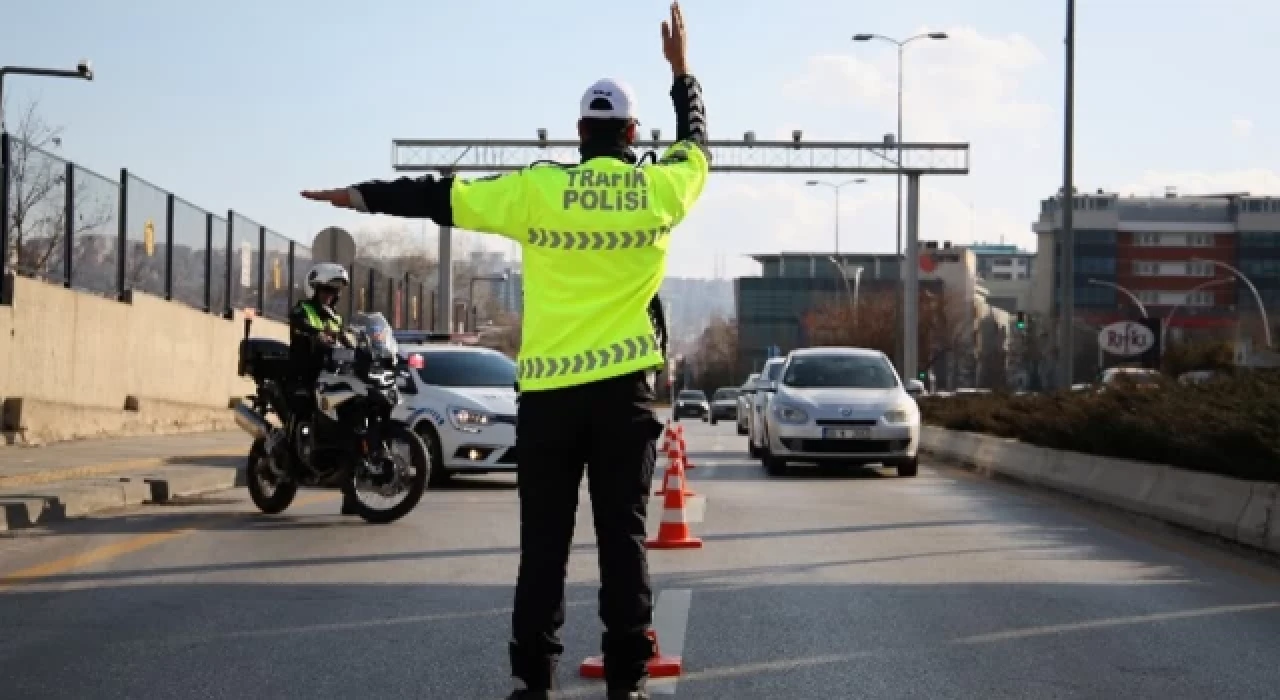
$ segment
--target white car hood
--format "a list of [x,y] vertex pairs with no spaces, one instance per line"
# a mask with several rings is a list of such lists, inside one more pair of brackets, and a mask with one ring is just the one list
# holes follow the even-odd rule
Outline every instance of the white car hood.
[[883,389],[851,389],[847,388],[821,389],[803,389],[787,387],[780,387],[777,398],[806,408],[829,407],[847,407],[859,411],[882,411],[901,406],[909,401],[909,397],[901,388]]
[[449,398],[454,404],[464,408],[477,408],[491,413],[503,415],[516,415],[517,411],[516,399],[517,395],[514,388],[498,388],[494,387],[482,388],[436,387],[443,394],[453,395]]

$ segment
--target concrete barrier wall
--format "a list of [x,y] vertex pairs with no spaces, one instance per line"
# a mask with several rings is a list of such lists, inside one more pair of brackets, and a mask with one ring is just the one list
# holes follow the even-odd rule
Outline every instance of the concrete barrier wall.
[[[233,321],[138,292],[128,304],[24,278],[13,278],[12,305],[0,307],[0,395],[5,401],[4,429],[9,439],[32,443],[83,437],[230,428],[228,401],[252,390],[252,382],[236,377],[238,343],[244,333],[241,315]],[[288,340],[287,325],[259,319],[253,325],[253,335]]]
[[1000,475],[1043,486],[1275,553],[1280,555],[1280,485],[1247,481],[1167,466],[1044,448],[990,435],[950,431],[932,426],[922,427],[921,449],[927,453],[964,464],[981,472]]

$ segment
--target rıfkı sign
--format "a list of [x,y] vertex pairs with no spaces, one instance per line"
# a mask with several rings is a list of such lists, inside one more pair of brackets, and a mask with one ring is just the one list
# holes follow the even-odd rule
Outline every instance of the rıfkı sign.
[[1098,338],[1100,347],[1105,351],[1114,355],[1129,357],[1143,354],[1152,348],[1156,341],[1156,336],[1146,325],[1131,321],[1123,321],[1110,324],[1100,330]]

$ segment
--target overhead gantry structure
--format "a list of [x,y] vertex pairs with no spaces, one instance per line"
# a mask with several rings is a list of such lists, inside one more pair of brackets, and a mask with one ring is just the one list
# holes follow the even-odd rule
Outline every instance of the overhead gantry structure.
[[[751,131],[740,140],[714,140],[709,143],[712,173],[791,175],[904,175],[907,179],[906,253],[916,256],[919,245],[919,179],[925,175],[967,175],[969,171],[969,143],[895,143],[891,134],[880,142],[805,141],[800,131],[794,131],[791,140],[757,140]],[[579,163],[578,141],[547,139],[545,130],[539,129],[537,139],[394,139],[392,146],[392,168],[400,173],[427,172],[459,176],[502,173],[519,170],[536,161],[554,161],[567,164]],[[917,333],[910,331],[918,326],[918,293],[904,293],[919,288],[919,265],[911,264],[905,266],[900,358],[903,377],[915,377],[918,361]],[[453,308],[451,229],[442,226],[439,239],[439,286],[437,294],[436,330],[448,331]],[[673,143],[654,130],[649,140],[635,143],[636,150],[661,152]]]

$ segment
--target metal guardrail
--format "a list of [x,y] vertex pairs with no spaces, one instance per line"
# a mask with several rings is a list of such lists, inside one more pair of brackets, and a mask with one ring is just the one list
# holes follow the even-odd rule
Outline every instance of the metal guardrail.
[[[123,169],[116,180],[102,176],[5,133],[0,137],[0,276],[14,274],[126,301],[136,290],[229,318],[235,309],[252,308],[265,317],[284,321],[295,301],[303,297],[303,279],[312,259],[312,250],[232,210],[221,217]],[[360,311],[381,311],[397,329],[431,329],[434,305],[425,279],[395,278],[359,263],[352,268],[352,288],[345,301],[345,316]]]

